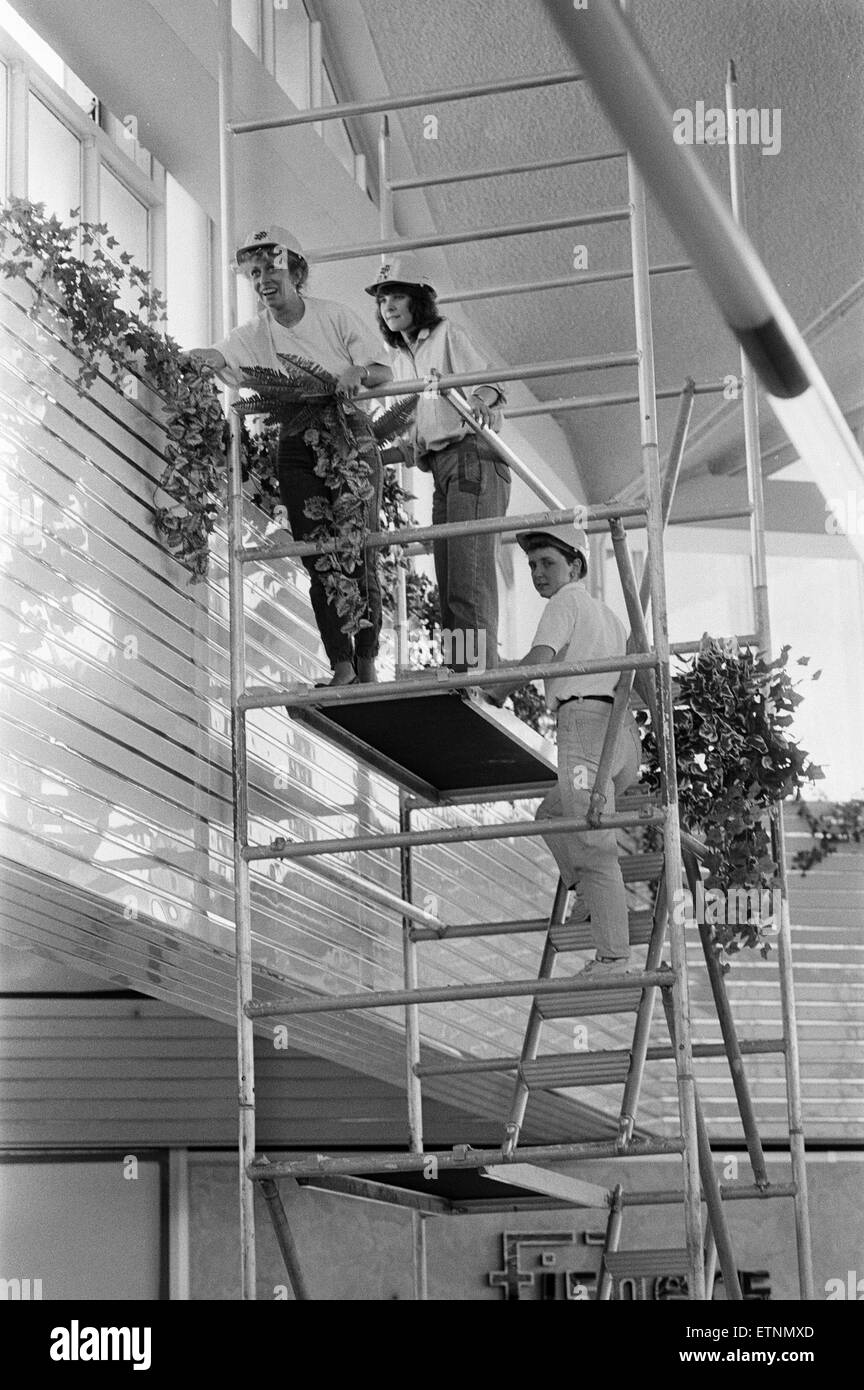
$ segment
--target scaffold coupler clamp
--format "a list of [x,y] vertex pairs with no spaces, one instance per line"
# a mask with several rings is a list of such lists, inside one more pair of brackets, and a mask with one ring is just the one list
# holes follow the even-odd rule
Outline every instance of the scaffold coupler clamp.
[[632,1142],[635,1122],[634,1117],[626,1113],[622,1113],[619,1120],[619,1124],[618,1133],[616,1139],[616,1148],[620,1151],[626,1150]]
[[520,1131],[520,1126],[514,1122],[507,1122],[505,1125],[505,1137],[502,1146],[502,1154],[505,1160],[513,1157],[515,1153],[518,1142]]

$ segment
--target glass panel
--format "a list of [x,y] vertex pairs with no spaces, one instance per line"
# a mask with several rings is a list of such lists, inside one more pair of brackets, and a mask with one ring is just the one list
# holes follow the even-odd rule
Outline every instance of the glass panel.
[[62,59],[14,9],[4,0],[0,0],[0,26],[8,32],[12,37],[59,85],[63,86],[64,66]]
[[[325,145],[333,152],[350,174],[354,177],[354,151],[344,121],[328,121],[323,125]],[[328,106],[336,104],[336,97],[330,77],[325,68],[322,82],[323,104]]]
[[[145,270],[149,268],[149,219],[148,210],[116,177],[104,164],[100,171],[100,221],[108,224],[109,234],[117,238],[121,246],[115,249],[115,254],[122,250],[131,254],[135,265]],[[131,313],[138,313],[137,291],[128,290],[120,298],[121,306]]]
[[186,349],[208,345],[211,341],[210,318],[210,220],[197,203],[169,173],[166,178],[167,298],[168,310],[167,331]]
[[6,65],[0,62],[0,189],[4,198],[8,193],[8,139],[7,116],[8,90],[8,74]]
[[302,0],[280,0],[274,7],[274,74],[277,81],[298,108],[304,109],[309,105],[308,88],[308,40],[309,20]]
[[259,23],[259,7],[258,0],[231,0],[232,20],[234,29],[256,56],[260,56]]
[[48,108],[44,103],[31,94],[29,101],[28,142],[28,197],[35,202],[44,202],[48,211],[68,222],[71,209],[79,207],[81,198],[81,160],[79,139]]

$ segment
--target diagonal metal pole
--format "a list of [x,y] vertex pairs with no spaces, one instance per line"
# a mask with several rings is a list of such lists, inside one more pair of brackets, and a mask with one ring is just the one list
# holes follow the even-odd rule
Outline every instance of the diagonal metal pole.
[[[529,1089],[518,1070],[510,1110],[505,1127],[505,1135],[502,1150],[505,1157],[512,1157],[517,1146],[529,1098]],[[549,921],[549,925],[537,978],[544,981],[551,977],[557,953],[551,942],[551,931],[553,927],[562,924],[566,913],[570,890],[559,877]],[[543,1019],[537,1005],[537,999],[532,999],[519,1061],[520,1065],[525,1062],[534,1060],[537,1056]]]

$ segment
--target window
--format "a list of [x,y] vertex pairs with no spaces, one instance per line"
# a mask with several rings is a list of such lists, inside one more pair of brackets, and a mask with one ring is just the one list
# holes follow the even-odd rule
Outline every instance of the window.
[[28,147],[28,197],[35,202],[44,202],[48,211],[67,221],[71,210],[80,206],[81,196],[81,149],[79,139],[43,102],[31,94],[29,102]]
[[[149,211],[104,164],[100,178],[100,221],[107,224],[110,235],[116,238],[120,244],[120,250],[130,253],[134,264],[143,269],[149,269]],[[139,311],[137,292],[127,287],[120,299],[122,307],[133,314]]]
[[211,340],[210,309],[210,220],[197,203],[170,174],[166,174],[166,221],[167,255],[166,293],[168,309],[167,331],[186,349],[207,345]]
[[307,108],[309,104],[309,19],[302,0],[288,0],[274,9],[273,17],[274,39],[274,75],[278,83],[298,108]]
[[[333,152],[350,174],[354,177],[354,150],[344,122],[332,120],[323,123],[325,145]],[[327,106],[337,104],[337,100],[332,82],[325,66],[322,77],[323,105]]]
[[234,29],[256,56],[260,56],[259,19],[259,5],[258,0],[231,0],[232,21]]
[[5,64],[0,63],[0,193],[4,197],[8,195],[8,125],[7,121],[8,99],[8,71]]

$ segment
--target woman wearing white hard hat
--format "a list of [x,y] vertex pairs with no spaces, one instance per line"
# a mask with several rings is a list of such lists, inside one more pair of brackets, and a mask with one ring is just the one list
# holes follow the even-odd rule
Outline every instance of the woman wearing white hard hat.
[[[471,428],[450,403],[432,391],[418,397],[416,417],[410,440],[402,452],[405,463],[431,473],[434,481],[432,521],[434,525],[506,515],[510,492],[510,468]],[[439,314],[434,289],[415,257],[395,254],[365,291],[376,300],[379,327],[390,348],[394,381],[485,371],[487,364],[466,333]],[[444,658],[455,670],[497,665],[498,592],[497,579],[498,534],[457,537],[432,543],[445,643]],[[470,400],[476,420],[487,427],[499,429],[505,396],[502,387],[491,382],[472,388]]]
[[[236,250],[234,266],[250,279],[261,305],[257,318],[238,327],[212,348],[195,350],[193,355],[210,365],[227,384],[241,385],[243,369],[257,365],[283,371],[279,353],[305,358],[319,364],[337,378],[337,392],[351,398],[361,388],[386,384],[392,377],[379,344],[354,312],[335,302],[305,296],[308,267],[299,242],[286,228],[271,225],[251,233]],[[313,556],[303,559],[311,580],[310,597],[321,637],[333,671],[332,685],[374,680],[382,613],[376,552],[366,551],[360,572],[354,574],[364,598],[369,626],[361,629],[354,638],[341,631],[342,620],[328,599]],[[332,500],[315,471],[315,455],[301,435],[280,433],[278,469],[280,491],[294,539],[301,542],[319,523],[306,516],[306,504],[316,497]],[[381,491],[381,467],[377,454],[373,468],[373,493],[368,504],[366,521],[369,529],[378,529]]]

